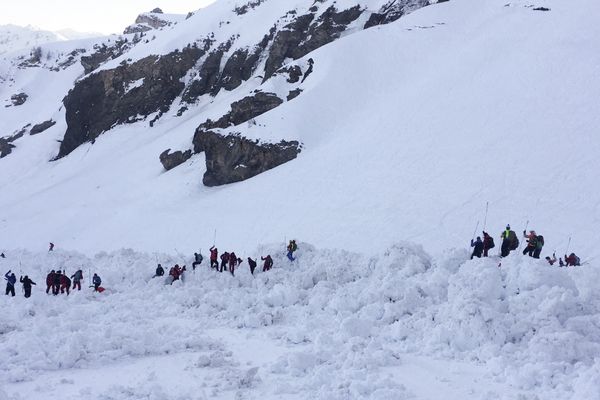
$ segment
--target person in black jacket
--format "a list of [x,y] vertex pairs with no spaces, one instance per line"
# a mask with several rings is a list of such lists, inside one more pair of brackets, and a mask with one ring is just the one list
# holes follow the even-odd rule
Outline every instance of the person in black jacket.
[[6,281],[7,281],[5,294],[7,295],[11,294],[13,298],[15,295],[15,291],[14,286],[16,282],[16,278],[14,273],[13,272],[12,274],[10,269],[4,276]]
[[194,253],[194,255],[195,261],[192,263],[193,271],[195,271],[196,266],[202,265],[201,264],[203,260],[203,256],[199,253]]
[[256,260],[254,260],[249,257],[247,259],[250,267],[250,271],[253,276],[254,272],[254,271],[257,265],[257,264]]
[[22,283],[24,291],[25,295],[24,293],[25,298],[29,298],[31,295],[32,285],[36,285],[36,283],[31,280],[26,274],[23,278],[23,276],[20,277],[20,283]]
[[476,240],[476,241],[471,240],[471,247],[475,247],[471,256],[471,260],[474,257],[481,258],[483,252],[484,246],[483,241],[482,243],[481,237],[478,236]]
[[156,269],[154,277],[157,277],[164,276],[165,271],[161,264],[158,264],[157,268]]

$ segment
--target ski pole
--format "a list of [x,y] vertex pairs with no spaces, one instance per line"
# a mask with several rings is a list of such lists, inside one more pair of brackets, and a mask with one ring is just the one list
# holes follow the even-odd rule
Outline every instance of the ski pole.
[[528,221],[527,219],[525,227],[524,232],[527,232],[527,228],[529,223],[529,219]]
[[485,231],[486,227],[487,218],[489,205],[489,202],[486,201],[486,209],[485,214],[483,227],[483,231]]
[[566,247],[565,255],[568,255],[568,253],[571,241],[571,237],[569,237],[568,242],[567,249]]
[[473,233],[472,240],[475,238],[475,235],[477,231],[479,225],[479,221],[478,220],[475,228],[475,229]]

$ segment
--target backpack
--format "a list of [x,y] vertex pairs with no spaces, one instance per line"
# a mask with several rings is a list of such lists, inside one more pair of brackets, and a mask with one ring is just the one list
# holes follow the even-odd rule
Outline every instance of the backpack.
[[516,250],[519,246],[519,240],[515,232],[511,230],[509,233],[510,249],[511,250]]
[[495,244],[493,239],[490,235],[489,237],[488,244],[488,249],[493,249],[495,246]]
[[577,256],[575,256],[575,266],[579,266],[581,265],[580,260],[581,259]]
[[536,239],[536,247],[537,249],[541,249],[544,245],[544,240],[543,236],[539,235]]

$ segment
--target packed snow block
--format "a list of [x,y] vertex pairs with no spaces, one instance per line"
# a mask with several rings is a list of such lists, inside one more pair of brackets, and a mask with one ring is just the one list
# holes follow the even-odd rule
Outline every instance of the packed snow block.
[[206,131],[199,129],[194,136],[194,149],[200,149],[206,153],[206,171],[203,178],[204,185],[211,187],[242,181],[248,179],[296,158],[300,151],[300,144],[296,141],[284,141],[274,144],[263,144],[235,134],[224,136],[212,131]]
[[136,122],[156,112],[163,113],[169,108],[174,99],[181,94],[185,86],[181,80],[196,63],[205,51],[195,46],[189,46],[180,51],[178,50],[163,56],[148,56],[132,64],[124,63],[114,69],[101,71],[93,74],[77,82],[63,101],[66,111],[67,130],[62,141],[57,158],[64,157],[83,143],[94,140],[101,134],[116,125]]
[[30,135],[35,135],[41,133],[45,131],[56,124],[56,121],[55,121],[51,119],[35,125],[31,128],[30,133]]
[[342,32],[353,22],[358,19],[363,11],[358,5],[339,12],[334,6],[330,6],[315,20],[315,12],[300,16],[277,33],[273,41],[265,66],[265,71],[263,82],[270,78],[285,64],[285,60],[290,58],[296,60],[321,47],[339,38]]
[[184,152],[180,151],[176,151],[170,154],[171,149],[167,149],[162,153],[160,154],[159,158],[164,168],[168,171],[180,165],[189,159],[192,155],[192,151],[188,150]]

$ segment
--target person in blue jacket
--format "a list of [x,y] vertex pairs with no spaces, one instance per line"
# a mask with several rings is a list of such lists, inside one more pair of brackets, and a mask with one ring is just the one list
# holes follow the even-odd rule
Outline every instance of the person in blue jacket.
[[10,269],[5,275],[5,279],[7,282],[6,290],[5,294],[7,295],[11,294],[14,298],[15,294],[15,289],[14,287],[16,283],[16,277],[14,273],[13,272],[12,274]]
[[96,274],[94,274],[93,277],[92,282],[94,286],[95,291],[98,291],[99,286],[100,288],[101,282],[102,282],[100,277]]

